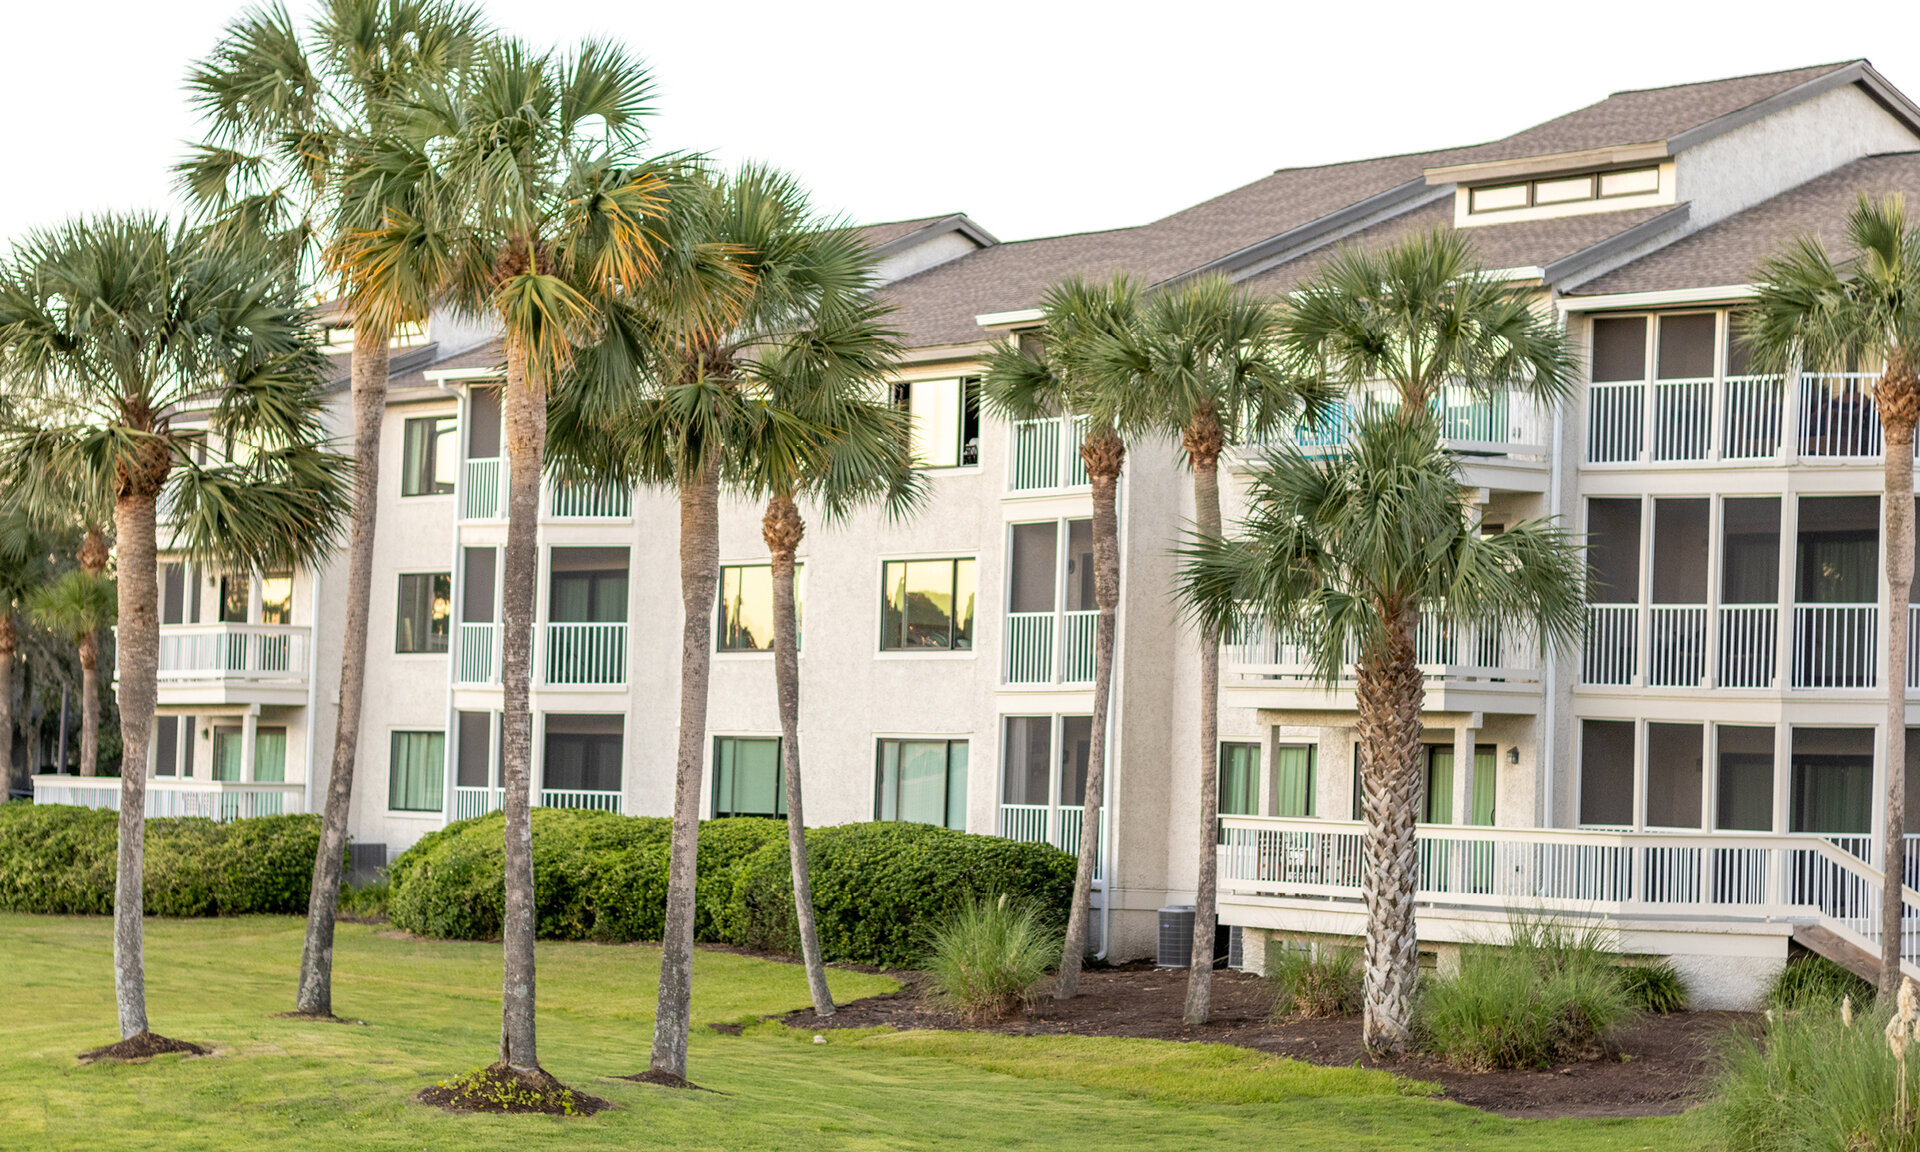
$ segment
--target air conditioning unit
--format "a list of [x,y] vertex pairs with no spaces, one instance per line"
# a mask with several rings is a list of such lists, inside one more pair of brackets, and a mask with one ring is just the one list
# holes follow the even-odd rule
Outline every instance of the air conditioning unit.
[[[1191,905],[1178,905],[1159,908],[1156,967],[1181,968],[1189,967],[1191,962],[1196,908]],[[1216,923],[1214,968],[1230,965],[1239,955],[1239,928]]]
[[387,845],[383,843],[349,843],[347,882],[355,884],[363,884],[377,879],[387,866]]

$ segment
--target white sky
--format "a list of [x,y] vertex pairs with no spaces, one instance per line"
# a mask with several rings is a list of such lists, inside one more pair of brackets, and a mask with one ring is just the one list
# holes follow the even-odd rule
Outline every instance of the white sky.
[[[1557,0],[1445,3],[1321,2],[979,0],[963,7],[882,0],[735,0],[731,3],[612,3],[602,0],[487,0],[495,23],[539,43],[567,43],[590,33],[623,39],[653,65],[660,95],[653,140],[662,148],[705,149],[725,161],[762,160],[793,170],[814,189],[819,206],[871,222],[963,210],[1004,240],[1141,223],[1284,167],[1470,143],[1501,136],[1621,90],[1867,57],[1896,85],[1920,98],[1920,21],[1909,3],[1838,0],[1732,4],[1688,0],[1596,6]],[[8,0],[8,34],[0,43],[0,106],[14,109],[4,129],[12,162],[0,182],[0,243],[78,211],[171,206],[169,167],[196,131],[180,89],[189,62],[209,50],[242,0],[96,0],[89,4]]]

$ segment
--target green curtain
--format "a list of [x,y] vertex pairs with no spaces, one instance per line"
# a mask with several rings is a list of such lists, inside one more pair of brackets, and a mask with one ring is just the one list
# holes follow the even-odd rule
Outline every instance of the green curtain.
[[715,816],[784,816],[786,812],[781,777],[779,738],[744,738],[722,737],[716,739],[716,781]]
[[443,806],[443,787],[445,736],[443,732],[396,732],[391,735],[389,791],[389,809],[395,811],[440,811]]
[[1470,800],[1470,811],[1467,823],[1478,826],[1490,826],[1494,823],[1495,801],[1497,786],[1497,747],[1493,745],[1477,745],[1475,749]]
[[1865,834],[1871,831],[1873,800],[1873,762],[1870,756],[1816,754],[1794,756],[1792,779],[1792,831],[1828,834]]
[[213,751],[212,780],[224,782],[238,782],[241,778],[243,743],[243,729],[239,727],[216,727],[214,734]]
[[286,732],[285,728],[256,728],[254,760],[254,780],[262,782],[285,782]]
[[966,824],[966,781],[969,745],[964,741],[915,741],[881,740],[876,817],[881,820],[930,823],[964,831]]
[[947,745],[947,773],[946,826],[952,830],[966,831],[966,800],[969,745],[964,741],[949,741]]
[[1276,750],[1276,815],[1286,817],[1312,817],[1315,813],[1316,745],[1281,745]]
[[1424,806],[1424,820],[1429,823],[1446,824],[1452,822],[1452,801],[1454,758],[1453,748],[1447,746],[1429,746],[1427,766],[1425,776],[1426,794]]
[[1219,812],[1224,815],[1257,815],[1259,796],[1258,784],[1259,764],[1259,745],[1247,743],[1227,743],[1222,745],[1219,763],[1220,779],[1218,793]]

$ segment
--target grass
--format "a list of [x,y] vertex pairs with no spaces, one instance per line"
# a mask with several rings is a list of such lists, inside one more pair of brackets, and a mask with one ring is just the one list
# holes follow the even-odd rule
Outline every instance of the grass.
[[1857,1009],[1870,1006],[1877,996],[1874,985],[1827,958],[1812,953],[1791,958],[1775,978],[1768,991],[1767,1000],[1769,1007],[1779,1010],[1796,1010],[1810,1008],[1838,1009],[1843,1000],[1850,997]]
[[1037,982],[1054,966],[1062,950],[1062,937],[1030,902],[1012,900],[1004,895],[984,898],[969,896],[929,933],[924,967],[937,1000],[970,1019],[999,1018],[1033,1002]]
[[[942,1033],[835,1032],[816,1045],[811,1033],[755,1021],[738,1037],[715,1033],[707,1023],[752,1021],[808,1003],[800,967],[705,950],[696,956],[690,1076],[715,1092],[678,1092],[614,1079],[646,1065],[659,953],[652,946],[540,945],[541,1060],[572,1088],[611,1100],[615,1110],[584,1118],[448,1114],[411,1102],[414,1092],[496,1058],[500,951],[496,945],[407,941],[367,925],[342,925],[336,948],[336,1011],[369,1021],[360,1027],[273,1018],[290,1006],[301,924],[291,917],[149,922],[147,955],[153,1022],[163,1033],[216,1046],[212,1058],[163,1057],[146,1064],[78,1066],[73,1054],[114,1038],[108,920],[0,915],[0,1143],[10,1152],[49,1149],[286,1152],[296,1149],[387,1150],[818,1149],[1005,1148],[1265,1146],[1279,1132],[1296,1149],[1673,1151],[1701,1147],[1706,1129],[1697,1118],[1515,1122],[1422,1095],[1428,1089],[1377,1071],[1317,1068],[1233,1047],[1148,1041]],[[840,1001],[893,989],[888,977],[835,970],[830,979]]]
[[[1884,1037],[1889,1011],[1859,1010],[1850,1027],[1844,1025],[1837,1002],[1828,1001],[1777,1014],[1761,1039],[1740,1037],[1730,1041],[1726,1069],[1707,1115],[1719,1124],[1726,1147],[1734,1152],[1772,1152],[1777,1149],[1833,1149],[1848,1152],[1912,1152],[1920,1147],[1920,1124],[1899,1122],[1897,1110],[1899,1068]],[[1920,1062],[1910,1054],[1906,1071],[1910,1096],[1920,1096]]]

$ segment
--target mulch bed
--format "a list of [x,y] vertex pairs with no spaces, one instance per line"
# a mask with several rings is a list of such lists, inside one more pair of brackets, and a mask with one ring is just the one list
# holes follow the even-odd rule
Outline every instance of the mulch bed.
[[127,1039],[81,1053],[78,1058],[83,1064],[106,1060],[132,1062],[143,1061],[165,1054],[208,1055],[211,1049],[192,1043],[164,1037],[147,1030]]
[[612,1102],[567,1087],[542,1069],[525,1073],[497,1063],[422,1090],[414,1097],[420,1102],[454,1112],[473,1112],[586,1116],[613,1108]]
[[913,973],[895,973],[907,986],[899,993],[854,1001],[823,1021],[806,1008],[784,1018],[789,1027],[817,1030],[877,1026],[983,1031],[1015,1035],[1116,1036],[1232,1044],[1323,1065],[1380,1068],[1410,1078],[1440,1083],[1447,1098],[1505,1116],[1533,1118],[1674,1115],[1702,1101],[1711,1087],[1718,1041],[1732,1028],[1757,1028],[1757,1014],[1704,1011],[1645,1017],[1616,1035],[1612,1054],[1538,1070],[1472,1073],[1420,1056],[1382,1062],[1365,1053],[1359,1018],[1268,1020],[1273,997],[1264,978],[1227,970],[1214,973],[1211,1022],[1193,1028],[1182,1021],[1187,972],[1136,964],[1084,972],[1079,996],[1063,1003],[1046,996],[1031,1012],[996,1022],[969,1021],[924,1002]]
[[[667,1072],[651,1068],[644,1072],[620,1077],[620,1079],[674,1089],[713,1092],[680,1076]],[[734,1034],[740,1034],[737,1029]]]

